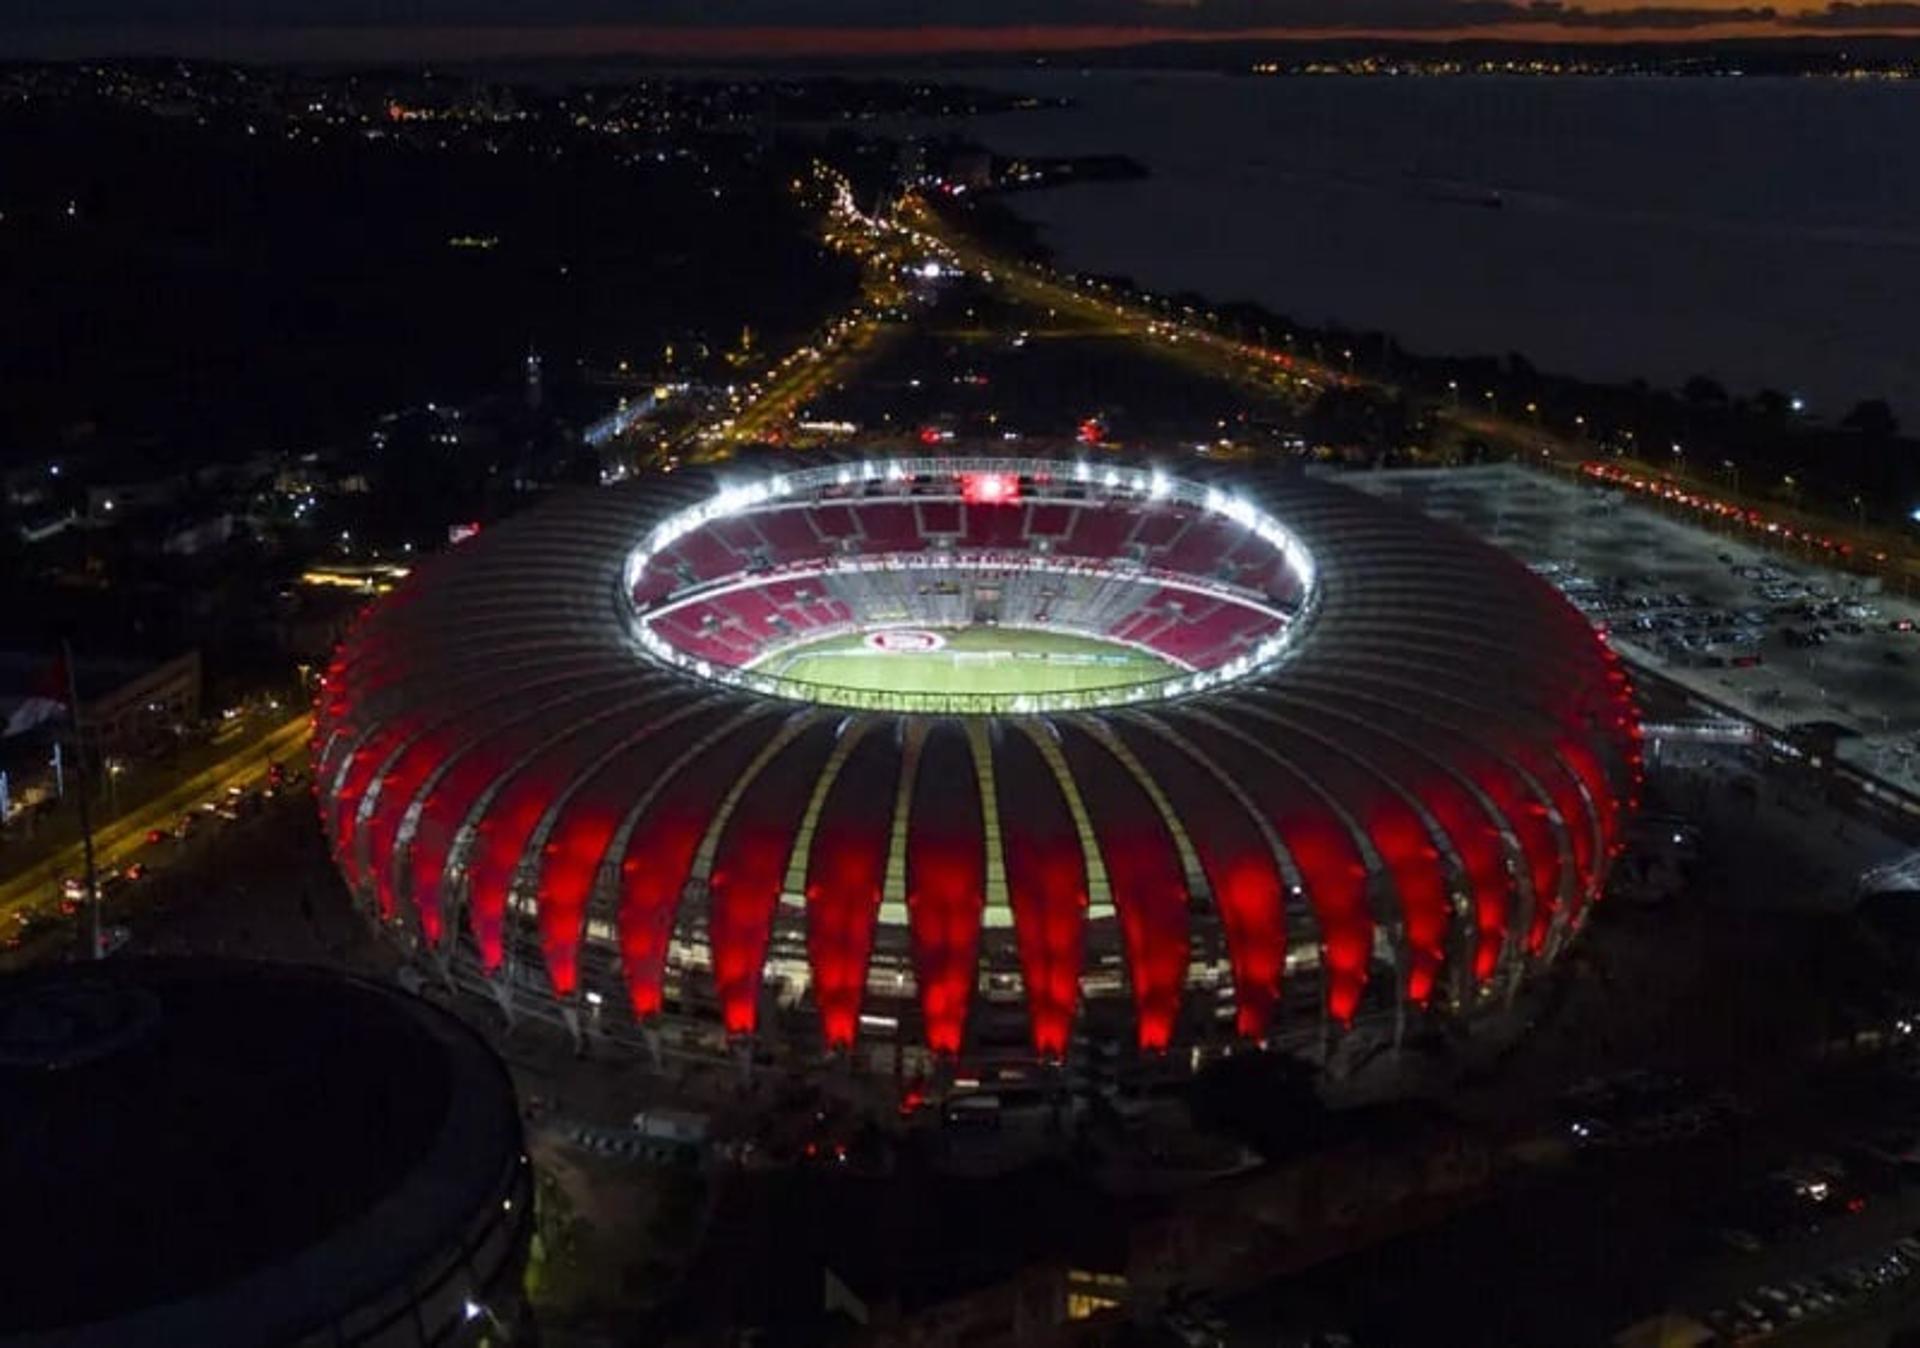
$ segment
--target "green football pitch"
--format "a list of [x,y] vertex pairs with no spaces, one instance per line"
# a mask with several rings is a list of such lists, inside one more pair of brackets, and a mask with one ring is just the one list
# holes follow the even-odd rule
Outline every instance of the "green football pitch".
[[1100,640],[1067,633],[987,627],[893,629],[934,635],[945,643],[935,650],[874,650],[867,633],[847,633],[789,648],[756,665],[757,672],[828,687],[909,694],[1016,695],[1112,688],[1170,677],[1180,672],[1177,667],[1150,654]]

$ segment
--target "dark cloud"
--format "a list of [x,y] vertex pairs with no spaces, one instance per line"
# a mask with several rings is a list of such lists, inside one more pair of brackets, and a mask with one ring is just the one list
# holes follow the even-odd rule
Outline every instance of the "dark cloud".
[[163,30],[178,27],[246,32],[312,26],[364,29],[546,28],[601,24],[709,31],[743,29],[997,30],[1060,31],[1076,28],[1174,30],[1179,33],[1343,30],[1454,33],[1533,27],[1611,32],[1686,32],[1730,25],[1773,26],[1783,33],[1920,27],[1920,0],[1832,0],[1817,9],[1731,3],[1647,4],[1629,8],[1591,7],[1576,0],[538,0],[150,0],[0,0],[0,32],[93,26]]
[[[727,0],[549,0],[535,5],[523,0],[0,0],[0,27],[26,28],[99,24],[158,26],[184,25],[253,28],[310,25],[405,28],[474,25],[549,26],[571,24],[725,27],[1057,27],[1125,25],[1227,30],[1276,28],[1450,31],[1519,24],[1557,25],[1598,30],[1647,28],[1681,30],[1719,23],[1765,21],[1777,17],[1771,7],[1654,6],[1617,10],[1540,0],[1530,3],[1501,0]],[[1850,26],[1838,12],[1892,10],[1916,11],[1914,4],[1835,4],[1833,26]]]
[[1159,9],[1159,21],[1228,29],[1293,28],[1305,30],[1358,29],[1401,31],[1470,31],[1479,28],[1534,25],[1605,30],[1659,29],[1682,30],[1731,23],[1771,22],[1779,16],[1772,6],[1659,5],[1617,9],[1591,9],[1579,4],[1548,0],[1519,3],[1506,0],[1196,0],[1175,10]]
[[1605,30],[1657,29],[1662,30],[1682,30],[1718,24],[1764,23],[1776,20],[1779,13],[1770,6],[1727,8],[1671,6],[1652,6],[1618,10],[1590,10],[1539,0],[1511,21],[1549,23],[1572,27]]
[[1831,3],[1823,10],[1791,16],[1788,22],[1793,27],[1822,31],[1903,28],[1920,29],[1920,3]]

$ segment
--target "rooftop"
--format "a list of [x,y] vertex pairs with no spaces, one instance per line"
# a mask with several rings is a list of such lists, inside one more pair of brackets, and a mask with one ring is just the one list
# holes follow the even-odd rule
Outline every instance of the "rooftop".
[[[31,1237],[11,1243],[0,1335],[120,1320],[122,1334],[160,1324],[123,1318],[191,1301],[191,1324],[224,1324],[247,1341],[281,1336],[289,1321],[323,1319],[402,1274],[471,1211],[466,1195],[518,1153],[517,1121],[505,1076],[472,1034],[442,1013],[394,990],[310,968],[209,960],[143,960],[38,969],[0,984],[0,1183],[15,1230]],[[380,1218],[380,1241],[365,1239],[377,1209],[404,1193],[409,1203],[404,1219]],[[271,1270],[291,1265],[300,1278],[270,1285]]]

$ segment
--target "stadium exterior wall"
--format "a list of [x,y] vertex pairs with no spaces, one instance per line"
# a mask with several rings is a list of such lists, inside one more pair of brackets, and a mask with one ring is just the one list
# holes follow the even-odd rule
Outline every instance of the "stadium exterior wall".
[[[1391,504],[1290,472],[1184,472],[1180,491],[1220,493],[1278,520],[1311,560],[1311,582],[1274,657],[1228,676],[1102,707],[992,715],[824,706],[712,679],[664,659],[635,633],[635,561],[660,521],[783,467],[655,478],[554,502],[432,560],[353,629],[322,680],[313,748],[322,815],[344,876],[369,909],[457,982],[492,992],[506,1009],[664,1050],[719,1051],[747,1036],[871,1054],[1058,1059],[1076,1039],[1124,1039],[1143,1052],[1242,1039],[1324,1044],[1360,1020],[1399,1032],[1415,1017],[1494,1009],[1566,947],[1599,897],[1640,782],[1639,730],[1625,670],[1599,634],[1548,585],[1502,552]],[[855,522],[833,547],[858,550],[863,502],[941,499],[940,473],[856,462],[800,505]],[[1181,509],[1134,474],[1076,484],[1066,464],[1010,470],[1048,476],[1047,501],[1145,515]]]

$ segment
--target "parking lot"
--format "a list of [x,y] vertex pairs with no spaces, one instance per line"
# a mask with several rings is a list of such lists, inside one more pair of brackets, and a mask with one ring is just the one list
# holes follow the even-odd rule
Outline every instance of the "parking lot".
[[1463,526],[1524,559],[1608,631],[1622,655],[1776,732],[1829,730],[1841,761],[1908,792],[1920,792],[1920,604],[1902,596],[1873,593],[1860,577],[1756,547],[1744,540],[1685,523],[1599,487],[1508,464],[1475,468],[1351,474],[1342,481]]

